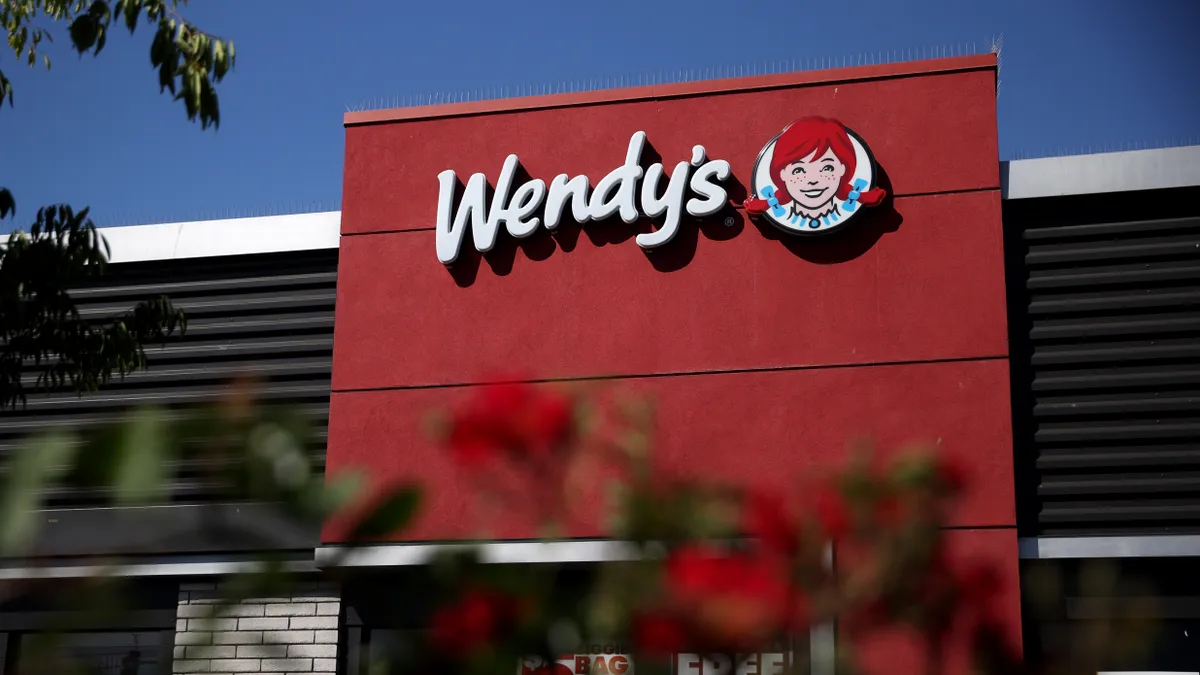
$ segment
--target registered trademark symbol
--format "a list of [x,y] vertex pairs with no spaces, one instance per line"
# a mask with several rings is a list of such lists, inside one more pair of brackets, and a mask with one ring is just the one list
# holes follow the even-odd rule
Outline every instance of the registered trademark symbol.
[[724,225],[727,227],[731,227],[735,226],[737,222],[735,217],[731,216],[727,216],[724,220]]

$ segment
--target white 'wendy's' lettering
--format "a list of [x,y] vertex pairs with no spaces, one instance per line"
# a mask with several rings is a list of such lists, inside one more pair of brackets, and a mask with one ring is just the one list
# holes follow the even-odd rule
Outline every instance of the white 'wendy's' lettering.
[[[484,173],[473,174],[468,181],[456,212],[452,214],[457,181],[454,170],[439,173],[439,197],[436,228],[436,248],[439,261],[447,265],[457,260],[467,229],[471,231],[475,249],[487,253],[495,246],[501,225],[514,237],[523,238],[532,235],[543,223],[537,212],[544,204],[544,227],[552,231],[558,227],[565,211],[569,210],[573,219],[580,223],[603,220],[618,215],[624,222],[632,224],[643,214],[653,218],[663,217],[662,225],[656,230],[639,234],[635,240],[640,247],[651,249],[669,243],[678,231],[683,210],[695,218],[718,213],[728,202],[727,192],[720,182],[730,177],[730,163],[724,160],[707,160],[704,146],[695,145],[690,161],[680,161],[669,176],[665,190],[660,188],[665,171],[662,163],[654,163],[643,171],[641,160],[647,134],[638,130],[630,139],[624,163],[601,179],[589,196],[589,182],[586,176],[557,175],[548,187],[543,179],[532,179],[513,189],[514,177],[520,162],[514,153],[505,159],[490,205],[485,204],[487,183]],[[689,189],[695,196],[684,200]]]

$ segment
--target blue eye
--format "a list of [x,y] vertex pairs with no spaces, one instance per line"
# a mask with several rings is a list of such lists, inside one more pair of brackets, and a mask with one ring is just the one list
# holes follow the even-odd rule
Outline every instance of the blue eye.
[[805,170],[801,167],[797,167],[793,169],[792,173],[793,175],[804,174]]
[[822,167],[821,171],[826,172],[832,172],[833,170],[833,166],[831,165],[824,165],[826,166]]

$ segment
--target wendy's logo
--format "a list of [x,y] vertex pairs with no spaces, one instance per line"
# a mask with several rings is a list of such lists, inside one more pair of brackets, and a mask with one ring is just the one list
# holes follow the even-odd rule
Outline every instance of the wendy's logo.
[[806,117],[793,122],[763,147],[754,166],[751,184],[753,193],[744,203],[749,216],[765,218],[780,229],[797,234],[825,234],[839,229],[859,214],[866,207],[878,205],[887,193],[876,186],[875,165],[869,148],[859,136],[836,120],[820,117]]

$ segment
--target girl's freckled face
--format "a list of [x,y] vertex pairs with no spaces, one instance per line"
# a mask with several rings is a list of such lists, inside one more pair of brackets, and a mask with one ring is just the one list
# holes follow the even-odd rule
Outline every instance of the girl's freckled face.
[[781,174],[788,193],[799,206],[808,209],[820,209],[833,199],[846,169],[845,165],[836,157],[831,149],[827,149],[820,157],[812,155],[787,165]]

